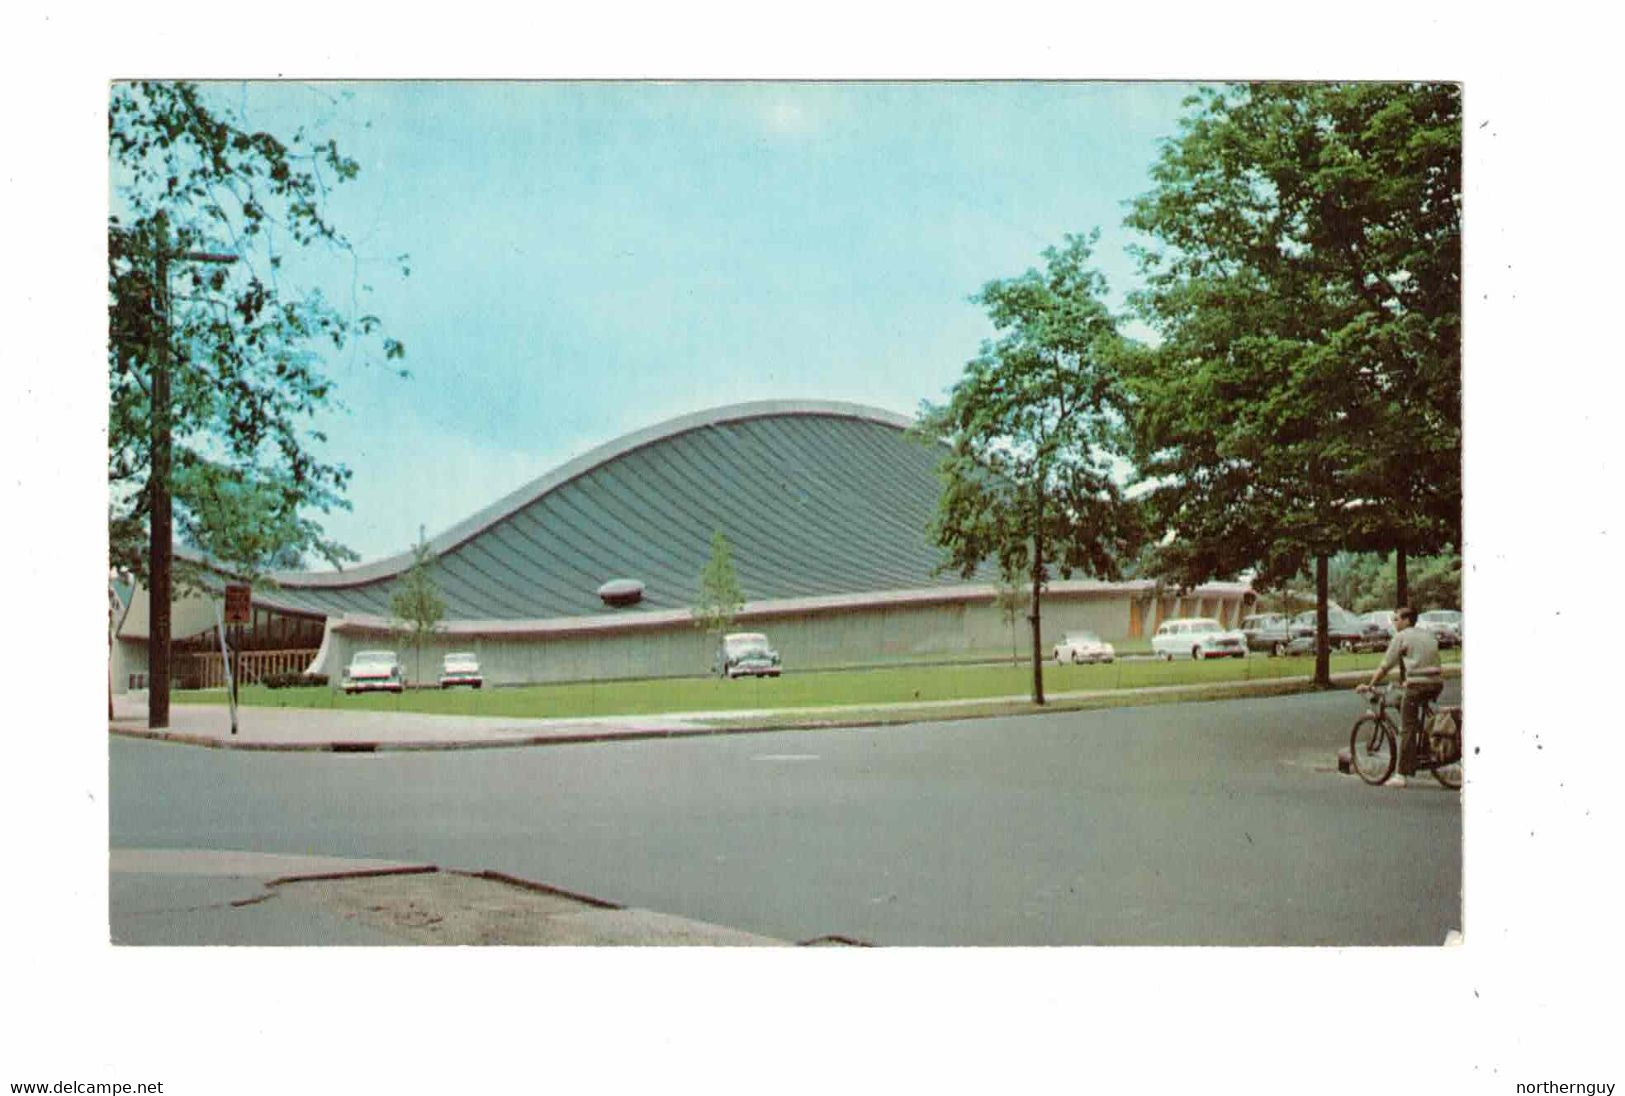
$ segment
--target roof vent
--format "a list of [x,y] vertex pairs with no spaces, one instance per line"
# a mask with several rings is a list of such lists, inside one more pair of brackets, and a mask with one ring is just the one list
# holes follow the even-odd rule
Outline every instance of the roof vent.
[[613,579],[602,584],[597,591],[598,595],[608,607],[623,607],[637,604],[643,597],[645,586],[643,582],[632,579]]

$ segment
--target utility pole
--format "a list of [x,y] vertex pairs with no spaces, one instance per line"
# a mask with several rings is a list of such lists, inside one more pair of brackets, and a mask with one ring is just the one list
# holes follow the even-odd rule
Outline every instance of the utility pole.
[[172,502],[170,486],[171,447],[169,354],[170,348],[168,284],[168,225],[166,216],[159,212],[154,221],[154,286],[153,291],[154,327],[157,337],[152,369],[151,452],[148,490],[150,515],[149,522],[149,729],[163,729],[169,726],[172,577]]
[[172,446],[170,363],[171,345],[168,269],[171,258],[191,262],[235,263],[235,255],[200,252],[171,252],[167,216],[160,211],[154,219],[154,271],[153,306],[157,339],[152,366],[151,453],[148,489],[150,513],[149,576],[149,730],[169,727],[172,602],[172,495],[170,486]]

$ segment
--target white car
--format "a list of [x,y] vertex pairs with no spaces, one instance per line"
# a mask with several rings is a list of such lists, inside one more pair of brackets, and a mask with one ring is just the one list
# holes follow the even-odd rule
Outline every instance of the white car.
[[1421,613],[1416,622],[1418,628],[1432,632],[1441,648],[1459,647],[1463,640],[1463,613],[1453,610],[1433,610]]
[[444,656],[440,678],[440,688],[445,689],[461,685],[467,685],[479,690],[483,683],[477,656],[469,652],[448,653]]
[[377,690],[390,691],[398,694],[404,691],[404,672],[395,652],[387,650],[357,651],[343,673],[343,688],[346,694]]
[[1057,663],[1095,663],[1099,662],[1110,663],[1115,660],[1115,650],[1112,644],[1104,641],[1094,632],[1083,631],[1065,633],[1054,649],[1054,658]]
[[759,633],[733,633],[725,636],[722,647],[719,652],[717,670],[726,680],[742,676],[762,676],[779,677],[781,672],[780,656],[769,644],[766,635]]
[[1182,618],[1165,621],[1152,638],[1153,653],[1158,657],[1171,661],[1175,658],[1189,657],[1196,660],[1223,657],[1246,658],[1248,653],[1247,639],[1244,633],[1225,629],[1217,620],[1205,618]]

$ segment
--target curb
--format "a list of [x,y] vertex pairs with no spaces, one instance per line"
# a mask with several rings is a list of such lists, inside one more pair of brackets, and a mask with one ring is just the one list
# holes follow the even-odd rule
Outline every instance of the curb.
[[[1273,678],[1264,680],[1056,694],[1041,708],[1019,698],[934,702],[942,706],[898,705],[895,718],[888,718],[881,709],[861,709],[878,714],[842,718],[839,714],[796,718],[794,709],[783,709],[785,722],[699,725],[673,728],[531,734],[502,739],[461,739],[394,742],[367,740],[293,742],[248,742],[181,732],[109,724],[110,735],[215,749],[260,752],[345,753],[425,752],[604,743],[790,731],[900,726],[916,723],[1043,715],[1141,705],[1143,696],[1175,700],[1188,695],[1192,701],[1282,696],[1323,690],[1313,682],[1298,678]],[[1333,687],[1367,679],[1365,670],[1332,674]],[[964,711],[975,704],[1017,704],[1007,712]],[[1070,705],[1066,702],[1097,699],[1107,702],[1096,705]],[[1461,667],[1446,667],[1444,677],[1460,677]],[[1220,689],[1229,695],[1216,698],[1205,694]]]
[[582,903],[599,909],[622,910],[628,908],[623,905],[550,885],[536,882],[493,869],[486,869],[477,872],[461,871],[453,871],[449,873],[500,883],[530,891],[564,898]]
[[117,736],[231,751],[268,752],[347,753],[426,752],[579,744],[774,732],[786,730],[847,726],[885,725],[883,720],[842,723],[812,723],[795,726],[768,725],[735,727],[717,726],[526,735],[503,739],[460,739],[407,742],[366,741],[260,742],[238,741],[188,733],[110,725],[109,733]]

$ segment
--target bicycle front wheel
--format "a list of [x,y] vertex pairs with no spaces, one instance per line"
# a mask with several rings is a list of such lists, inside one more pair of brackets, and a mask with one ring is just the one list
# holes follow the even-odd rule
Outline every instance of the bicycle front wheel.
[[1391,777],[1397,762],[1397,751],[1394,733],[1386,720],[1368,715],[1360,718],[1353,727],[1350,742],[1350,756],[1351,766],[1364,782],[1373,785],[1381,785]]

